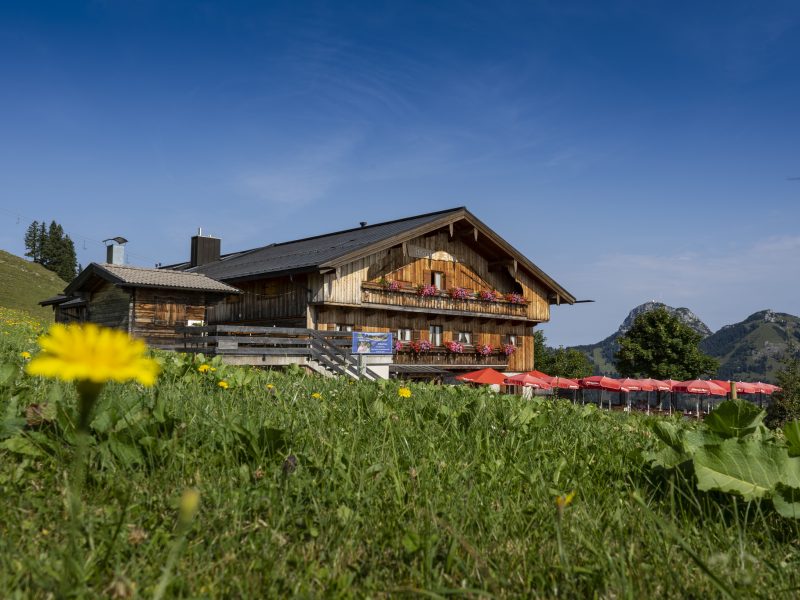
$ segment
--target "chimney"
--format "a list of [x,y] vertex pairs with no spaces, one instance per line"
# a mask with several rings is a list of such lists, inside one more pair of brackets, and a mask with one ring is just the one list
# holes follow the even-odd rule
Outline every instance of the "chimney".
[[190,266],[194,267],[207,264],[216,261],[220,259],[221,249],[221,239],[202,235],[202,229],[198,227],[198,233],[191,238],[191,245]]
[[360,223],[360,227],[362,228],[366,227],[368,223],[365,221],[361,221]]
[[129,240],[119,236],[118,237],[110,238],[105,240],[107,252],[106,255],[106,263],[114,265],[125,265],[125,250],[124,246]]

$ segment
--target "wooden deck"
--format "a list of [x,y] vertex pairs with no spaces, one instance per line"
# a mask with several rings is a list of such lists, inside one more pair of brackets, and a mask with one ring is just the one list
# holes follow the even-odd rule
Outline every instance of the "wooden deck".
[[183,336],[176,347],[177,351],[223,357],[224,362],[231,364],[272,367],[294,364],[305,366],[319,373],[371,379],[380,378],[375,372],[359,363],[358,357],[351,354],[351,332],[323,332],[312,329],[244,326],[230,325],[213,325],[201,327],[182,327],[177,330]]

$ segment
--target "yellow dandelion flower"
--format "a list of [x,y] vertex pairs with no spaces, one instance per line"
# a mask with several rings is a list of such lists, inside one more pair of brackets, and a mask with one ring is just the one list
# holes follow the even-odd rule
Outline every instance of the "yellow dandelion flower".
[[412,393],[410,389],[406,387],[400,387],[398,391],[398,395],[403,398],[410,398],[412,394]]
[[226,381],[222,380],[218,382],[217,386],[223,389],[228,389],[229,387],[229,385]]
[[311,397],[315,399],[322,399],[322,395],[320,394],[321,393],[315,392],[311,394]]
[[563,510],[563,509],[571,504],[577,492],[573,491],[568,494],[559,496],[556,499],[556,505],[559,510]]
[[87,381],[100,384],[110,381],[124,382],[133,379],[148,387],[154,384],[160,369],[156,361],[145,356],[147,346],[140,340],[135,340],[123,331],[100,327],[91,323],[81,324],[73,323],[68,325],[54,324],[46,334],[39,338],[38,342],[42,350],[26,367],[27,374],[59,379],[66,381]]
[[23,359],[27,360],[31,358],[31,354],[29,352],[25,351],[24,351],[20,353],[20,355]]
[[203,373],[205,373],[209,371],[210,369],[209,365],[205,364],[202,364],[197,368],[198,372]]
[[274,389],[275,386],[273,384],[269,383],[266,386],[266,388],[270,390]]

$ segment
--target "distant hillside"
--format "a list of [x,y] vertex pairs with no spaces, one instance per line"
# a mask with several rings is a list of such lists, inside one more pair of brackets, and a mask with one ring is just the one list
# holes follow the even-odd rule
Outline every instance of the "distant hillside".
[[737,380],[774,382],[774,373],[789,341],[794,340],[800,347],[800,318],[793,315],[766,310],[755,313],[740,323],[725,326],[713,334],[707,326],[687,308],[673,308],[660,303],[648,302],[633,309],[620,326],[616,332],[596,344],[574,347],[586,354],[595,366],[595,373],[613,376],[617,375],[613,357],[618,348],[617,338],[629,330],[635,318],[642,313],[662,306],[704,337],[699,346],[702,351],[720,360],[719,378]]
[[638,315],[658,308],[663,308],[704,337],[711,335],[711,330],[688,308],[674,308],[658,302],[648,302],[638,306],[631,310],[616,332],[596,344],[577,346],[573,347],[586,354],[595,366],[595,373],[605,375],[616,376],[617,374],[614,362],[614,355],[618,349],[617,339],[628,331]]
[[40,307],[37,303],[43,299],[53,296],[63,291],[67,284],[54,273],[37,264],[4,251],[0,250],[0,306],[4,307],[24,310],[44,322],[52,321],[52,309],[48,307]]
[[715,333],[702,341],[700,345],[701,350],[719,359],[721,364],[718,374],[722,379],[774,381],[774,372],[779,365],[780,358],[787,348],[787,344],[791,339],[800,347],[800,318],[792,315],[765,310],[753,314],[740,323],[725,326]]

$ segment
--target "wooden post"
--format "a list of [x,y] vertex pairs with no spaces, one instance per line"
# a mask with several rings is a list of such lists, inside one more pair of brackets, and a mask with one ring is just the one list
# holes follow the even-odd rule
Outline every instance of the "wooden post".
[[730,387],[730,392],[731,398],[732,400],[736,400],[738,399],[736,387],[736,383],[733,381],[729,381]]

